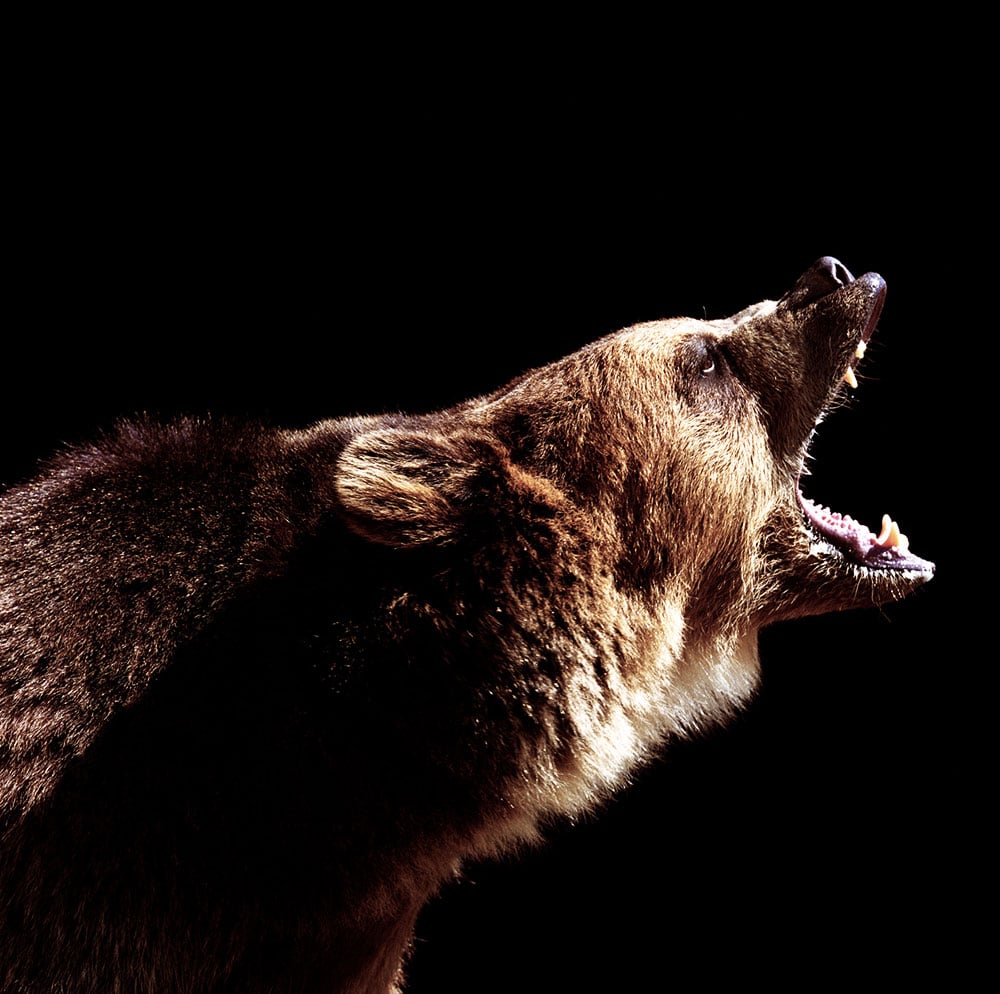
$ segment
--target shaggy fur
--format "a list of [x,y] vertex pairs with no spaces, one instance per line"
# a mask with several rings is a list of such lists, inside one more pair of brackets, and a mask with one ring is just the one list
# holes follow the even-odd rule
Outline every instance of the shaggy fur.
[[0,502],[0,986],[13,994],[280,994],[286,992],[381,994],[398,989],[416,914],[464,861],[535,840],[547,820],[591,808],[664,741],[723,719],[750,697],[758,677],[757,630],[782,618],[890,601],[928,579],[934,568],[892,537],[879,539],[801,499],[798,484],[810,435],[875,326],[885,287],[874,273],[855,280],[836,260],[823,259],[784,297],[718,321],[668,320],[625,329],[486,396],[434,415],[345,419],[287,432],[198,421],[128,424],[92,447],[68,452]]

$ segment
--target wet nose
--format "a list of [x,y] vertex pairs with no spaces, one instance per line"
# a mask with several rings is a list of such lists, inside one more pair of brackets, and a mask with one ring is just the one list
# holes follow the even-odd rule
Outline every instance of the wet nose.
[[854,281],[853,275],[840,261],[830,256],[824,256],[816,261],[796,282],[792,289],[782,297],[782,302],[792,309],[804,306]]

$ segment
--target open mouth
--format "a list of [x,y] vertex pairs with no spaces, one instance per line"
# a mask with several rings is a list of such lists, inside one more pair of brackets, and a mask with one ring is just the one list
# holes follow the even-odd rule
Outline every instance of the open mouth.
[[[929,573],[934,572],[934,564],[910,553],[908,539],[900,530],[898,524],[888,514],[884,515],[880,529],[876,532],[847,515],[842,515],[805,497],[797,481],[797,498],[809,530],[820,547],[817,551],[838,554],[855,565],[872,569],[910,571]],[[880,315],[885,296],[884,283],[873,296],[869,314],[857,343],[854,353],[845,367],[842,379],[851,390],[857,387],[856,366],[863,357]],[[854,278],[842,264],[836,263],[835,280],[841,284],[854,282]]]

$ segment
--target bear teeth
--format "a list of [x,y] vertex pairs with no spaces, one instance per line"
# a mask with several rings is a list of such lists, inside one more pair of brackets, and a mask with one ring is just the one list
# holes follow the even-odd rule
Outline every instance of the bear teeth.
[[909,541],[906,535],[900,532],[898,524],[887,514],[883,516],[881,530],[874,543],[881,548],[897,550],[903,552],[909,548]]
[[[851,389],[856,389],[858,385],[857,378],[853,366],[848,366],[843,378]],[[863,358],[867,348],[867,342],[862,339],[858,342],[855,352],[855,357],[859,360]]]

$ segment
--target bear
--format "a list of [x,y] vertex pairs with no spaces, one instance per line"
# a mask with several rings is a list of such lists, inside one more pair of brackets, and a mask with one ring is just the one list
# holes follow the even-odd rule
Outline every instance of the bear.
[[0,987],[11,994],[384,994],[403,991],[417,914],[469,862],[537,844],[552,823],[596,808],[669,742],[724,722],[750,701],[760,678],[758,631],[783,619],[887,603],[910,593],[934,575],[888,515],[877,531],[822,506],[802,492],[811,435],[844,391],[849,391],[884,304],[886,281],[824,256],[785,292],[723,319],[670,318],[626,327],[475,399],[429,414],[351,415],[292,430],[206,417],[125,421],[92,444],[61,452],[0,500]]

